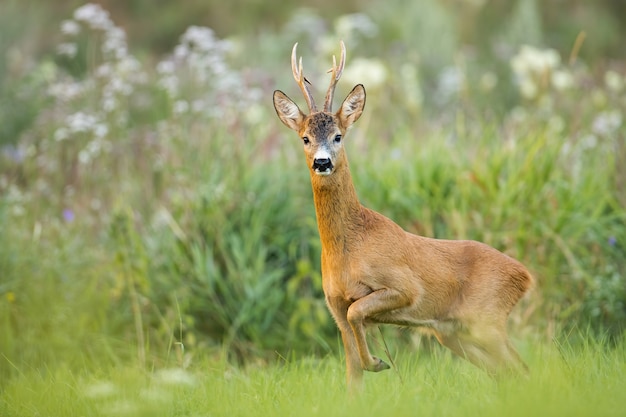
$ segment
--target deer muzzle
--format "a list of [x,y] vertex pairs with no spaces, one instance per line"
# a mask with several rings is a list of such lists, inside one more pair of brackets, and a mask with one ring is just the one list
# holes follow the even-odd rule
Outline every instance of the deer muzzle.
[[312,167],[316,174],[321,175],[328,175],[332,172],[333,166],[333,164],[330,158],[316,158],[313,163],[313,167]]

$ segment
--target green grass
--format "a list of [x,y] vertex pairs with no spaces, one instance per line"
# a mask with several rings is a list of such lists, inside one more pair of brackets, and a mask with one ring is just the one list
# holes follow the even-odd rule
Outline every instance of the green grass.
[[0,404],[0,414],[8,416],[54,415],[73,416],[286,416],[351,416],[384,415],[456,416],[465,415],[498,416],[615,416],[622,415],[626,402],[626,381],[623,377],[626,368],[624,343],[612,348],[602,343],[585,340],[577,345],[540,344],[523,346],[522,354],[530,365],[532,375],[527,379],[512,379],[496,382],[474,367],[437,347],[428,356],[404,349],[394,358],[397,368],[378,374],[366,374],[364,389],[358,395],[348,396],[344,381],[344,366],[338,357],[292,359],[269,365],[250,365],[244,368],[233,367],[224,361],[206,358],[198,359],[185,370],[178,368],[155,369],[147,371],[125,366],[109,367],[90,366],[88,370],[73,366],[23,370],[4,387]]

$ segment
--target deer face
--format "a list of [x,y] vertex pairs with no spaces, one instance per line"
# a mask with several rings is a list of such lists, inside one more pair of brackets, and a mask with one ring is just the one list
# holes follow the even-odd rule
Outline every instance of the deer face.
[[308,166],[314,174],[324,176],[331,175],[343,159],[343,139],[347,129],[361,116],[365,103],[365,88],[359,84],[351,91],[342,104],[341,108],[334,114],[330,112],[316,112],[306,116],[293,101],[282,92],[278,90],[274,92],[274,106],[278,116],[285,125],[298,133],[303,143]]
[[319,112],[312,115],[307,118],[303,124],[303,131],[299,132],[303,142],[305,154],[307,159],[307,164],[316,175],[330,175],[333,171],[339,159],[338,156],[342,149],[342,141],[343,133],[339,127],[336,117],[328,113]]
[[348,129],[361,115],[365,104],[365,90],[362,84],[356,85],[343,102],[341,107],[336,113],[332,113],[332,103],[336,84],[340,78],[344,68],[346,55],[345,44],[341,42],[341,53],[339,65],[333,55],[333,66],[329,71],[331,75],[331,82],[325,98],[323,111],[318,112],[310,88],[310,84],[304,76],[302,68],[302,57],[298,62],[296,53],[297,43],[293,46],[291,60],[292,72],[297,83],[303,93],[309,109],[309,116],[305,115],[294,102],[281,91],[275,90],[273,98],[274,106],[278,116],[285,125],[298,133],[303,142],[306,158],[312,173],[323,176],[331,175],[345,158],[343,152],[343,137]]

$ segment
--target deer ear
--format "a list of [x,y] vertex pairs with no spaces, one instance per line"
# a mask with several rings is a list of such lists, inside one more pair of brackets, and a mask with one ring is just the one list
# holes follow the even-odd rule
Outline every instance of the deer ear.
[[363,111],[365,104],[366,95],[364,87],[362,84],[357,84],[344,100],[337,114],[339,120],[343,127],[347,129],[349,127],[360,117]]
[[273,100],[275,111],[280,119],[287,127],[298,132],[302,123],[304,120],[305,116],[296,104],[285,94],[279,90],[274,91]]

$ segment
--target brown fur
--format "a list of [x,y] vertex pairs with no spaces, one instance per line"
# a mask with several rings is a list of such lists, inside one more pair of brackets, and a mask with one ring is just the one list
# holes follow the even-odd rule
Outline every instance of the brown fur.
[[[370,354],[365,337],[365,324],[382,323],[425,328],[456,354],[493,374],[503,370],[524,370],[525,366],[509,341],[506,330],[507,317],[514,306],[533,284],[533,277],[522,264],[510,257],[480,242],[431,239],[406,232],[388,218],[361,205],[356,194],[342,142],[335,142],[336,135],[344,136],[347,130],[360,116],[365,104],[365,89],[358,84],[348,96],[337,113],[316,112],[307,116],[281,91],[274,92],[274,106],[281,121],[310,142],[304,146],[311,177],[317,221],[322,245],[322,270],[323,288],[328,306],[341,332],[346,358],[348,383],[353,386],[361,381],[363,370],[380,371],[389,368],[386,363]],[[314,168],[315,153],[321,149],[326,150],[333,164],[332,173],[320,176]]]

